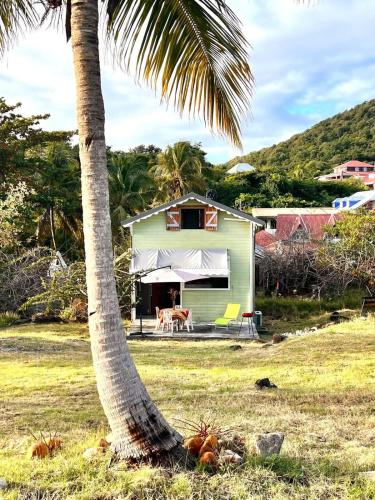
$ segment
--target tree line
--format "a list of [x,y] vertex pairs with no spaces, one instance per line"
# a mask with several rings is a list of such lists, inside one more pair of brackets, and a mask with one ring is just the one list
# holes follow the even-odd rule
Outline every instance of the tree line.
[[[50,115],[23,116],[20,111],[21,104],[10,105],[0,98],[0,208],[0,245],[3,250],[13,252],[20,248],[47,246],[54,250],[59,250],[71,260],[83,259],[83,241],[79,147],[73,144],[75,131],[44,131],[42,125]],[[122,246],[121,221],[144,210],[192,191],[203,194],[209,189],[215,190],[219,201],[227,205],[249,211],[254,207],[328,206],[335,197],[349,195],[362,188],[356,180],[321,184],[312,178],[298,178],[294,172],[285,171],[283,167],[261,168],[255,172],[227,175],[227,166],[210,164],[206,159],[206,155],[201,145],[185,141],[181,141],[162,149],[154,145],[140,145],[126,151],[107,149],[107,165],[109,177],[110,205],[113,237],[115,244]]]

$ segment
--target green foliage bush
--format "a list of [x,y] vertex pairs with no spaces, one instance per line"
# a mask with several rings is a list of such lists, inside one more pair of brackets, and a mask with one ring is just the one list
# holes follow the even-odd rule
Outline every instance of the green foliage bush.
[[13,312],[9,312],[0,313],[0,328],[8,327],[9,326],[13,325],[16,321],[20,319],[19,315]]
[[19,310],[26,311],[33,306],[37,305],[42,306],[45,315],[56,314],[58,315],[67,308],[72,307],[74,300],[79,299],[86,300],[85,266],[83,262],[75,262],[65,269],[55,272],[51,278],[43,280],[43,292],[29,298],[22,306]]
[[264,315],[272,317],[276,319],[283,318],[303,318],[320,311],[321,307],[319,301],[310,299],[303,299],[295,297],[257,297],[256,302],[256,308],[264,313]]
[[[327,182],[323,184],[314,178],[295,179],[290,177],[287,169],[276,165],[271,167],[259,167],[256,172],[238,174],[229,176],[222,173],[222,177],[210,183],[210,187],[214,187],[218,194],[218,199],[221,203],[243,209],[258,207],[286,207],[331,206],[332,199],[348,196],[359,190],[358,183],[345,181],[339,182]],[[361,189],[365,189],[363,183]]]
[[341,216],[334,226],[326,227],[327,236],[319,247],[316,253],[316,267],[320,283],[325,290],[339,289],[344,290],[349,286],[356,285],[367,290],[367,295],[375,295],[375,215],[372,211],[362,210],[353,212],[348,212]]
[[349,289],[346,293],[339,297],[325,297],[320,300],[316,299],[296,297],[268,297],[258,296],[256,299],[256,309],[262,311],[265,316],[269,316],[275,319],[290,319],[303,318],[326,311],[328,312],[343,309],[359,309],[361,305],[361,297],[366,293],[359,289]]
[[[85,263],[81,261],[77,261],[68,266],[68,268],[57,271],[51,276],[42,280],[43,291],[28,298],[20,308],[21,312],[27,315],[29,311],[37,306],[46,316],[53,315],[58,316],[62,319],[68,321],[85,321],[87,318],[87,298],[85,268]],[[131,289],[133,282],[133,278],[128,271],[131,255],[128,250],[119,255],[114,262],[115,275],[120,308],[125,317],[129,316],[131,307]],[[122,248],[116,248],[118,253]]]
[[49,248],[39,247],[23,250],[16,254],[6,254],[0,251],[0,312],[11,311],[17,311],[20,306],[31,297],[43,292],[43,280],[47,278],[52,257],[52,253]]
[[63,321],[70,321],[74,320],[74,308],[71,306],[67,306],[69,307],[66,307],[60,311],[59,316]]

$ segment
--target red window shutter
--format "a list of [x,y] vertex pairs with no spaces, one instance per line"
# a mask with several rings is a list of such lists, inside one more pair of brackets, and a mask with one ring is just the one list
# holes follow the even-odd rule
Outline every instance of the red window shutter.
[[218,226],[218,214],[217,209],[216,209],[212,207],[207,207],[205,211],[205,229],[209,231],[216,231]]
[[171,209],[166,211],[166,228],[167,230],[176,231],[180,230],[180,225],[181,217],[180,210],[177,208],[173,208]]

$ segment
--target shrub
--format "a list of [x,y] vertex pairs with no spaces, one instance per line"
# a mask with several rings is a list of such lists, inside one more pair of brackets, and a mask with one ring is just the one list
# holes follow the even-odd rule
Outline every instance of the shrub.
[[[42,307],[45,315],[51,315],[49,314],[59,315],[63,312],[64,317],[69,314],[69,308],[74,315],[74,308],[77,300],[85,304],[87,303],[86,294],[85,271],[85,266],[83,262],[75,262],[65,269],[60,270],[54,273],[50,279],[43,280],[43,285],[44,291],[32,297],[23,304],[21,308],[22,311],[27,311],[33,306],[38,305]],[[68,308],[66,312],[64,312]]]
[[295,297],[286,297],[288,298],[280,297],[258,297],[256,300],[256,308],[262,311],[264,315],[272,317],[276,319],[283,318],[303,318],[321,310],[320,304],[317,300],[307,299],[303,299]]
[[71,305],[66,307],[59,312],[59,317],[64,321],[68,321],[87,322],[88,317],[87,310],[87,304],[86,300],[80,299],[78,298],[73,300]]
[[[73,263],[69,266],[56,272],[51,276],[42,281],[43,291],[31,297],[21,306],[20,310],[27,314],[29,310],[38,306],[41,312],[46,316],[59,316],[62,320],[71,321],[86,322],[88,317],[87,310],[87,299],[85,269],[85,262],[78,261]],[[129,316],[131,307],[130,301],[131,291],[134,278],[130,275],[128,271],[130,256],[129,252],[125,252],[114,260],[115,275],[120,308],[124,316]]]
[[71,306],[67,306],[69,307],[66,307],[60,311],[59,316],[63,321],[74,321],[74,311],[72,307]]
[[5,313],[0,313],[0,328],[8,327],[15,323],[18,319],[19,321],[19,315],[13,312],[3,312]]
[[266,297],[258,296],[256,299],[256,308],[261,311],[266,316],[270,316],[276,319],[284,318],[282,319],[304,318],[308,316],[326,311],[331,311],[343,309],[359,309],[361,305],[361,297],[366,293],[359,289],[349,289],[346,293],[339,297],[332,297],[334,298],[325,297],[320,300],[310,298],[292,297]]
[[49,269],[53,257],[50,249],[41,247],[24,251],[17,255],[6,254],[0,251],[0,312],[11,311],[15,311],[26,301],[31,297],[41,293],[43,290],[43,280],[48,279]]

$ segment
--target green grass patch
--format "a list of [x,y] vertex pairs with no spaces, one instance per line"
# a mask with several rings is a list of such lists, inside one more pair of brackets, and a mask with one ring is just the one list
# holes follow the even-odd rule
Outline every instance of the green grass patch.
[[299,327],[310,326],[329,320],[330,312],[344,310],[344,315],[349,315],[358,314],[362,303],[362,298],[365,292],[355,289],[348,292],[339,297],[327,298],[323,298],[319,300],[306,297],[271,297],[257,296],[256,301],[256,309],[262,311],[266,321],[275,320],[296,323]]
[[19,318],[18,314],[17,314],[13,312],[3,312],[1,313],[0,314],[0,328],[8,327],[14,324]]
[[[3,493],[5,499],[27,498],[60,499],[148,499],[349,498],[370,498],[375,495],[375,485],[358,477],[358,471],[375,469],[375,421],[375,320],[370,318],[328,327],[311,336],[289,340],[266,349],[256,343],[243,343],[240,351],[230,351],[231,341],[129,341],[130,349],[149,392],[167,418],[173,423],[174,418],[197,419],[202,415],[236,429],[246,437],[249,453],[244,464],[239,467],[230,466],[216,475],[199,472],[167,471],[143,466],[139,470],[107,469],[107,460],[104,456],[88,465],[81,452],[95,444],[106,431],[106,421],[97,396],[86,325],[24,325],[0,330],[0,477],[5,477],[11,487]],[[50,460],[31,462],[25,452],[33,441],[27,429],[45,429],[45,419],[64,439],[64,449]],[[262,459],[252,454],[255,433],[280,430],[286,435],[281,456]],[[267,376],[279,386],[278,390],[256,391],[254,381]]]

